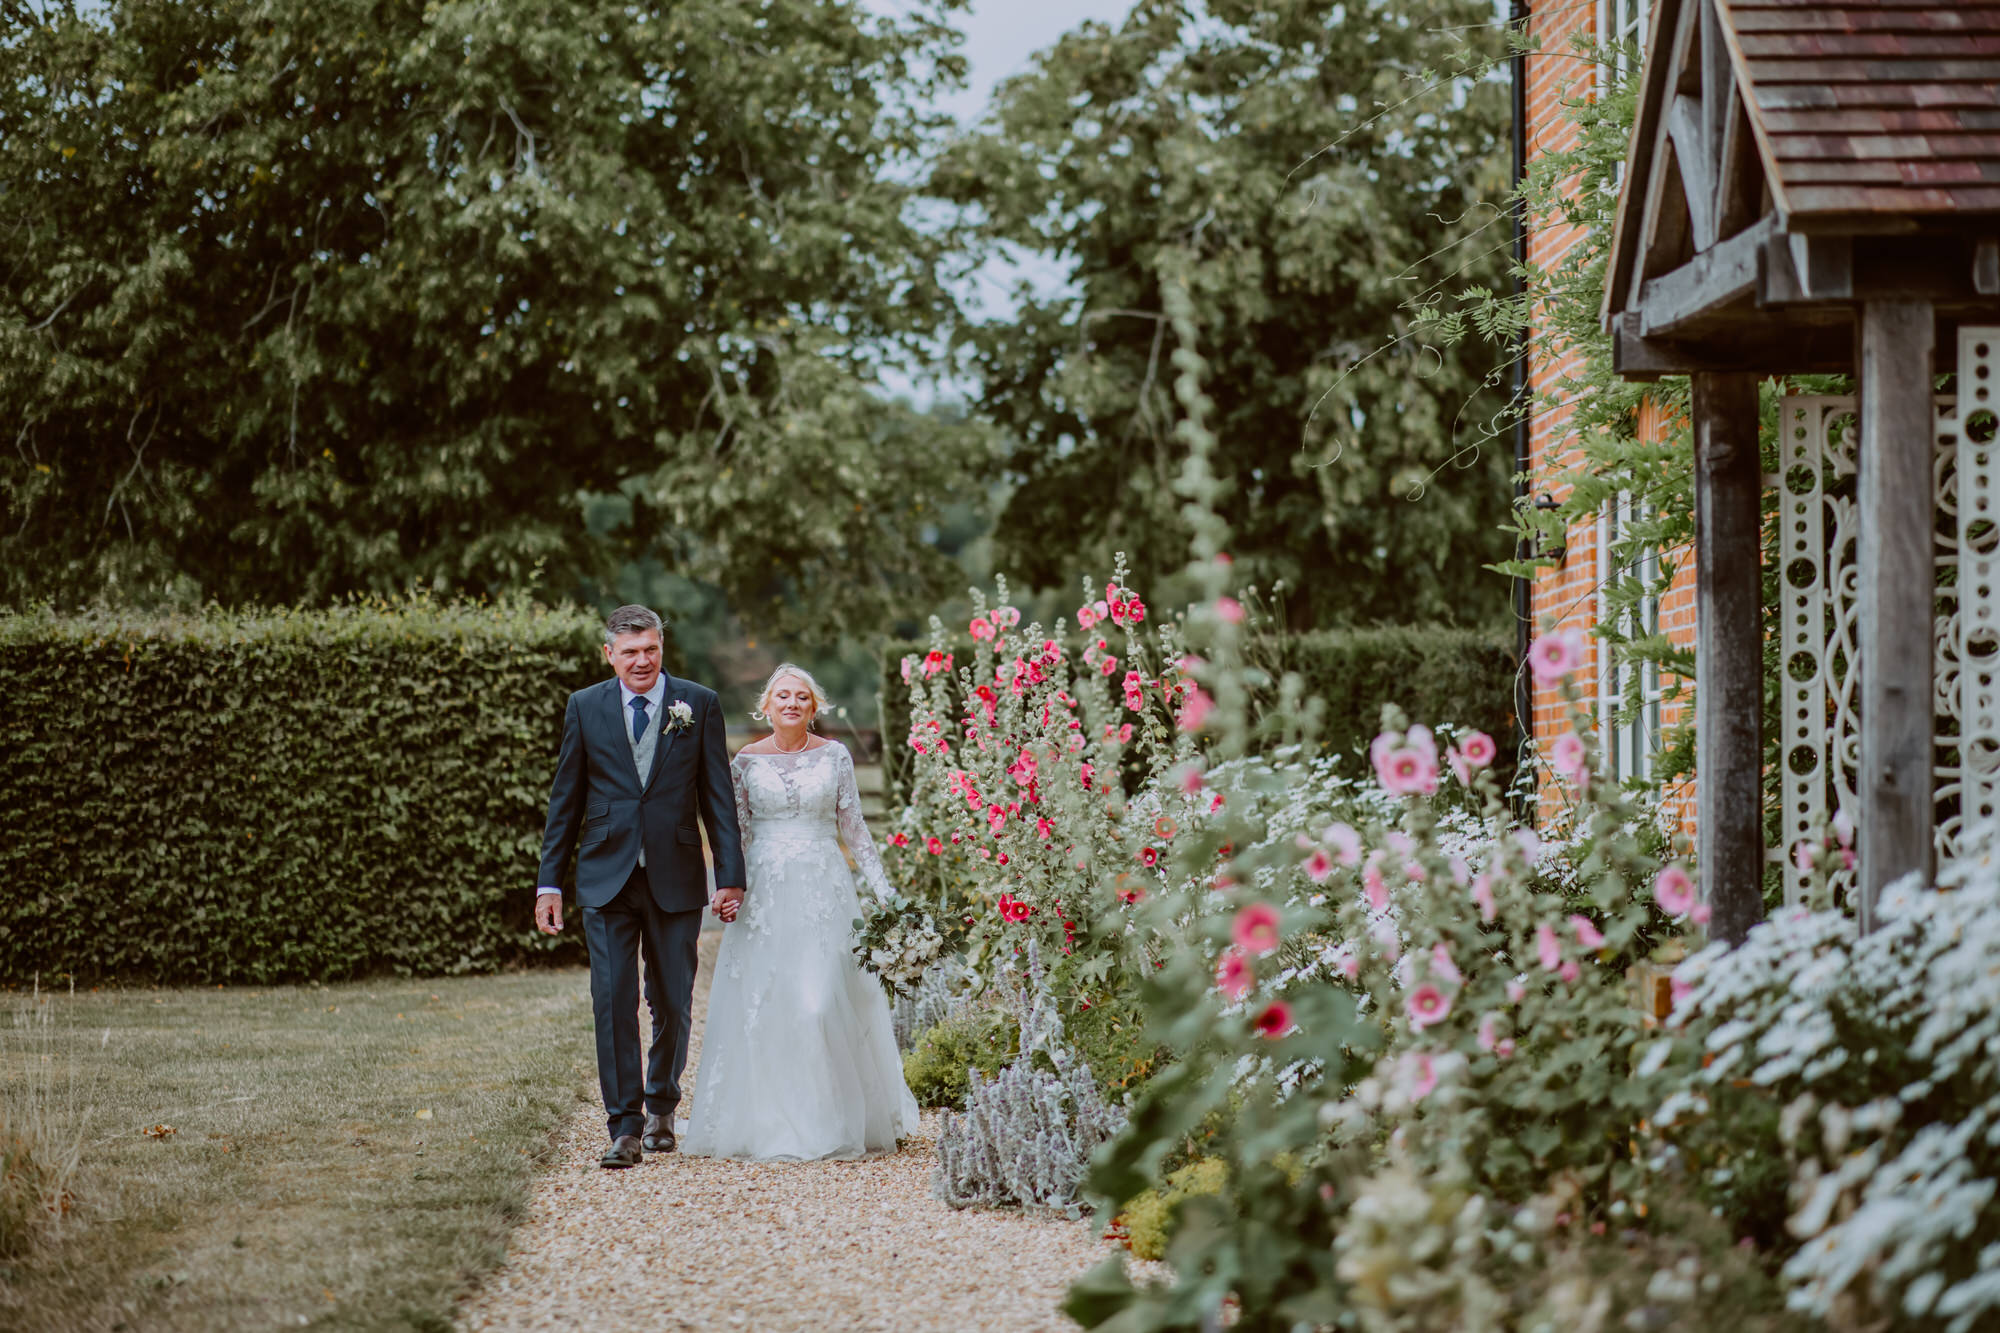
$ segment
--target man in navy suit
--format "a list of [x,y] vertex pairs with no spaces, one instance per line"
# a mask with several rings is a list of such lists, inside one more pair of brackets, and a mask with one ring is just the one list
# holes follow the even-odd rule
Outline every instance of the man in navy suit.
[[[716,692],[663,672],[661,621],[647,607],[623,606],[607,618],[604,652],[615,678],[569,696],[545,825],[535,914],[538,928],[552,936],[563,928],[559,878],[573,848],[577,854],[576,889],[589,953],[598,1067],[611,1144],[600,1163],[608,1168],[636,1166],[646,1151],[674,1151],[673,1117],[687,1056],[702,907],[707,903],[723,921],[733,920],[743,898],[744,868],[723,720]],[[642,1084],[637,1009],[642,987],[654,1020]],[[706,827],[718,887],[711,898],[696,818]]]

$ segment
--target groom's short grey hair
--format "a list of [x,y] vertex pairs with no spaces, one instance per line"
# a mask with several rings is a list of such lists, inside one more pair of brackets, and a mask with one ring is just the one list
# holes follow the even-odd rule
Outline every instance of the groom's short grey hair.
[[638,605],[624,605],[611,612],[605,623],[604,640],[606,646],[612,646],[620,635],[647,632],[662,633],[662,621],[656,613],[646,607]]

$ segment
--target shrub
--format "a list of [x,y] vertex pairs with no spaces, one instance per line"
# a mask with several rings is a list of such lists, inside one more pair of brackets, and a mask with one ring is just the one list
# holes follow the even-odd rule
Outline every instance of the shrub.
[[[2000,1020],[2000,853],[1990,831],[1943,879],[1944,891],[1921,888],[1913,876],[1890,888],[1878,904],[1881,926],[1864,937],[1843,913],[1794,910],[1755,927],[1738,950],[1712,948],[1677,969],[1695,1050],[1684,1052],[1686,1089],[1669,1098],[1657,1117],[1675,1144],[1660,1163],[1720,1188],[1761,1155],[1788,1164],[1788,1257],[1782,1271],[1797,1309],[1862,1325],[1966,1332],[2000,1319]],[[1776,1119],[1777,1133],[1759,1143],[1744,1128]]]
[[904,1059],[904,1079],[921,1106],[964,1110],[969,1086],[969,1070],[976,1067],[991,1078],[1014,1056],[1018,1041],[1018,1022],[1004,1010],[966,1006],[918,1035]]
[[[1367,748],[1383,703],[1395,704],[1410,716],[1445,720],[1492,735],[1504,745],[1498,772],[1503,786],[1511,779],[1514,757],[1506,743],[1516,734],[1512,687],[1517,666],[1511,645],[1504,636],[1447,626],[1390,626],[1257,635],[1247,647],[1252,660],[1273,680],[1290,671],[1302,678],[1304,697],[1321,699],[1325,709],[1318,741],[1324,750],[1345,755]],[[921,661],[934,647],[932,641],[892,642],[884,648],[880,706],[885,791],[893,799],[908,796],[917,758],[906,743],[913,711],[902,665],[907,658]],[[942,649],[964,662],[973,646],[971,638],[958,636],[947,639]],[[1251,702],[1261,714],[1280,705],[1276,692],[1266,689]]]
[[1162,1259],[1174,1232],[1181,1204],[1192,1196],[1221,1194],[1227,1179],[1227,1165],[1218,1158],[1202,1158],[1168,1174],[1163,1188],[1150,1188],[1125,1205],[1122,1213],[1131,1250],[1135,1257],[1151,1260]]
[[[1502,744],[1499,778],[1504,787],[1513,773],[1510,739],[1517,733],[1512,700],[1516,666],[1512,645],[1503,635],[1439,625],[1411,625],[1313,631],[1304,634],[1259,636],[1246,646],[1249,661],[1275,678],[1288,671],[1300,676],[1303,697],[1320,701],[1323,707],[1318,740],[1324,750],[1343,755],[1364,751],[1377,732],[1382,705],[1393,705],[1409,716],[1453,723],[1463,728],[1485,732]],[[1254,702],[1264,711],[1274,705],[1276,698],[1267,691]]]
[[209,983],[330,979],[384,968],[407,974],[477,972],[537,956],[579,957],[576,931],[549,942],[531,932],[532,878],[566,693],[602,676],[594,620],[580,612],[406,601],[287,611],[180,616],[27,614],[0,616],[0,726],[8,761],[0,770],[0,874],[12,888],[0,905],[0,980],[22,981],[35,972]]
[[1093,1153],[1125,1125],[1125,1112],[1106,1103],[1088,1068],[1066,1045],[1061,1022],[1044,990],[1038,948],[1029,941],[1027,984],[1015,992],[1015,1010],[1020,1026],[1020,1053],[990,1081],[972,1075],[964,1115],[943,1112],[932,1193],[953,1207],[1013,1205],[1046,1208],[1076,1215],[1083,1210],[1077,1194]]

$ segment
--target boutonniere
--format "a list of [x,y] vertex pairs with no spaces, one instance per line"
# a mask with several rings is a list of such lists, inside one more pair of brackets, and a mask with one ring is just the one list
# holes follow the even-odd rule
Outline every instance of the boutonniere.
[[667,709],[663,720],[665,728],[671,732],[677,733],[687,730],[693,725],[694,715],[691,706],[684,700],[677,699]]

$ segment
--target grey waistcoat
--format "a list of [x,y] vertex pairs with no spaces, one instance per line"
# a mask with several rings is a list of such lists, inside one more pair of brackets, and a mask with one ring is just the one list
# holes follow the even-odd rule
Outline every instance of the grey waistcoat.
[[[625,709],[625,733],[631,750],[642,791],[649,776],[662,726],[662,719],[668,703],[663,698],[658,704],[648,703],[648,726],[637,742],[631,739],[631,710],[628,703]],[[639,851],[639,865],[644,868],[646,861],[643,842]]]

